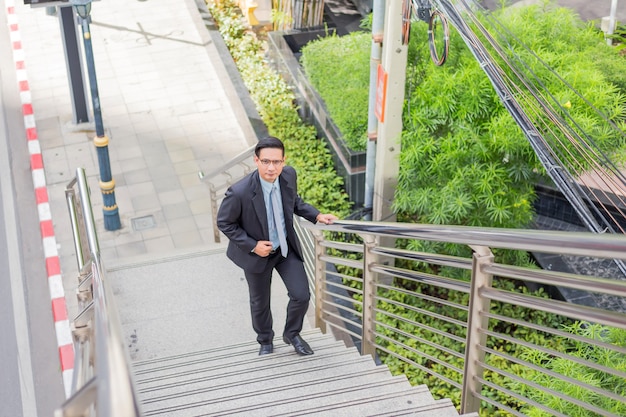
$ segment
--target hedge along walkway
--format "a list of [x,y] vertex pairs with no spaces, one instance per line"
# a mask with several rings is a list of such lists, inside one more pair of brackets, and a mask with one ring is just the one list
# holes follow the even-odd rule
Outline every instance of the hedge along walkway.
[[317,207],[322,211],[334,213],[341,218],[349,215],[351,204],[348,196],[343,190],[343,179],[336,173],[330,152],[323,142],[317,138],[315,128],[302,122],[294,105],[295,96],[287,84],[278,73],[269,67],[264,58],[265,45],[245,22],[232,0],[226,0],[218,4],[208,1],[207,5],[218,26],[220,32],[263,121],[267,126],[269,134],[280,138],[286,143],[288,163],[296,168],[299,174],[299,188],[303,199]]

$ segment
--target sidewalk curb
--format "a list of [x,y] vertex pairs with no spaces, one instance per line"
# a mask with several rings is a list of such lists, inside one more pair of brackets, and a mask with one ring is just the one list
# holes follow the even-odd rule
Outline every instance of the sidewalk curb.
[[6,0],[5,4],[17,81],[21,104],[26,136],[30,157],[30,164],[37,206],[49,288],[61,368],[66,397],[70,395],[73,376],[74,360],[74,350],[61,274],[60,262],[50,208],[42,154],[37,131],[26,69],[24,52],[22,48],[21,39],[14,0]]

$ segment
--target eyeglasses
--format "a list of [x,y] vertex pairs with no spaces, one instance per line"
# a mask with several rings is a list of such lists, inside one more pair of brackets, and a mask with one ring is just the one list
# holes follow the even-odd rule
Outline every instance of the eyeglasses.
[[276,160],[262,159],[260,160],[259,160],[261,164],[265,166],[269,166],[271,164],[277,167],[281,166],[283,164],[284,160]]

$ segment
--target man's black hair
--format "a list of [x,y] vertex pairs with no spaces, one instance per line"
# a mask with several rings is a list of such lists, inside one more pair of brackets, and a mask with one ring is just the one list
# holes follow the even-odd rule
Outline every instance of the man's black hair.
[[260,139],[255,148],[255,156],[259,157],[261,150],[265,148],[274,148],[281,149],[284,156],[284,145],[281,140],[273,136],[269,136],[264,138]]

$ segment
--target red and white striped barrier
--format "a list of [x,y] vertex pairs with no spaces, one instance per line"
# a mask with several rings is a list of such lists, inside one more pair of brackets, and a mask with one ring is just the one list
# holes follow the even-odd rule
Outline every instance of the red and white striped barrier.
[[48,284],[50,293],[60,361],[66,397],[70,396],[74,364],[74,353],[73,340],[68,317],[59,259],[52,221],[40,143],[39,143],[25,61],[14,0],[5,0],[6,13],[7,17],[21,103],[25,129],[25,134],[30,156],[30,162],[43,244]]

